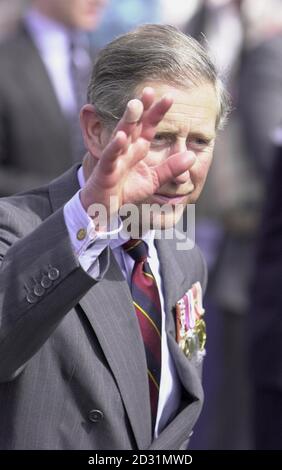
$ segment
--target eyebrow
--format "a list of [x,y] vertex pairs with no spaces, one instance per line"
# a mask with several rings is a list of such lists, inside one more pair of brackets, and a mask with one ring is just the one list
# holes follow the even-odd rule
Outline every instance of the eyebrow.
[[[212,133],[199,130],[195,130],[188,133],[188,139],[190,137],[189,136],[196,137],[204,138],[210,141],[214,139],[216,136],[216,132]],[[157,130],[155,135],[172,136],[177,136],[179,133],[179,128],[174,127],[168,128],[170,127],[164,127],[164,128]]]
[[204,138],[210,141],[214,139],[216,136],[216,134],[215,133],[211,134],[210,132],[200,131],[193,131],[189,133],[188,137],[190,136],[195,137],[199,137]]

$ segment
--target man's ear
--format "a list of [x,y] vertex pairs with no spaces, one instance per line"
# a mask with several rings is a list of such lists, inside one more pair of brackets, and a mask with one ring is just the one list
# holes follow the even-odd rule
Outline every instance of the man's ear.
[[80,123],[82,131],[84,142],[86,147],[93,157],[100,158],[101,153],[105,146],[105,129],[100,119],[95,110],[94,106],[90,104],[85,104],[82,108],[80,112]]

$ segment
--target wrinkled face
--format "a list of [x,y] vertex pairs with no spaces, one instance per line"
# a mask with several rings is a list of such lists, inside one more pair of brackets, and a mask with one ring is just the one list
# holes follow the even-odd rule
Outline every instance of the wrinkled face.
[[151,204],[156,203],[160,205],[167,204],[173,207],[171,213],[159,215],[159,221],[154,217],[154,228],[168,228],[174,225],[180,218],[186,205],[195,203],[201,192],[207,176],[212,159],[216,133],[216,121],[218,110],[218,103],[214,88],[211,84],[202,84],[185,90],[164,84],[146,83],[141,85],[154,87],[157,99],[169,92],[174,98],[173,104],[158,127],[148,155],[145,160],[149,166],[154,166],[175,153],[189,151],[195,156],[195,162],[191,169],[158,189],[154,195],[144,202]]
[[92,30],[96,27],[100,20],[101,15],[105,5],[108,3],[108,0],[40,0],[37,2],[42,4],[45,2],[44,8],[50,16],[66,25],[67,27],[76,28],[84,30]]

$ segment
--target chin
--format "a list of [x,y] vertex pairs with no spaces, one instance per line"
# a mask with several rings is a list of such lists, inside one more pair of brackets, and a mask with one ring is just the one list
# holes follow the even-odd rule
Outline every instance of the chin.
[[151,230],[163,231],[172,229],[180,220],[188,204],[175,204],[177,205],[168,204],[162,205],[149,203],[145,203],[135,207],[137,211],[126,211],[123,218],[124,230],[128,232],[132,238],[139,238],[143,232],[143,234]]
[[[183,214],[185,207],[181,204],[174,206],[170,206],[169,210],[165,211],[161,214],[159,210],[155,211],[154,212],[153,208],[150,214],[149,222],[147,218],[147,223],[150,227],[150,230],[166,230],[171,228],[175,226],[179,221]],[[144,225],[144,220],[142,220],[142,224]]]

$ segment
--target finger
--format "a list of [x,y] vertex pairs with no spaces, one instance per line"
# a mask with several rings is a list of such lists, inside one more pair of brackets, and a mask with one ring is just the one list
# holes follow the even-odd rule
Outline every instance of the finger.
[[178,177],[179,175],[183,174],[189,170],[195,162],[196,160],[195,156],[193,152],[185,152],[179,153],[173,155],[157,166],[154,169],[156,176],[156,180],[159,187]]
[[[155,97],[155,93],[153,88],[149,87],[145,87],[142,92],[141,98],[140,99],[143,105],[143,113],[151,107],[154,101]],[[143,125],[142,120],[143,114],[139,121],[136,125],[135,128],[132,127],[130,135],[130,143],[135,141],[140,137]]]
[[144,114],[142,121],[143,126],[142,129],[141,136],[146,139],[150,141],[152,140],[156,132],[156,129],[158,125],[162,120],[167,112],[173,104],[173,98],[170,94],[166,94],[157,102],[150,107]]
[[144,107],[142,102],[138,99],[133,99],[128,102],[125,111],[121,119],[117,125],[114,131],[115,136],[119,131],[123,131],[129,138],[132,135],[135,129],[143,114]]
[[120,155],[126,151],[127,147],[127,135],[122,131],[118,131],[118,132],[109,143],[104,150],[102,155],[100,159],[100,168],[103,172],[108,174],[114,170],[117,161]]
[[183,184],[190,180],[190,174],[189,170],[187,170],[185,171],[179,175],[175,177],[173,181],[177,184]]
[[145,111],[147,111],[152,105],[154,101],[155,97],[155,93],[153,88],[151,87],[145,87],[142,92],[141,98],[140,98],[143,104],[144,110]]

